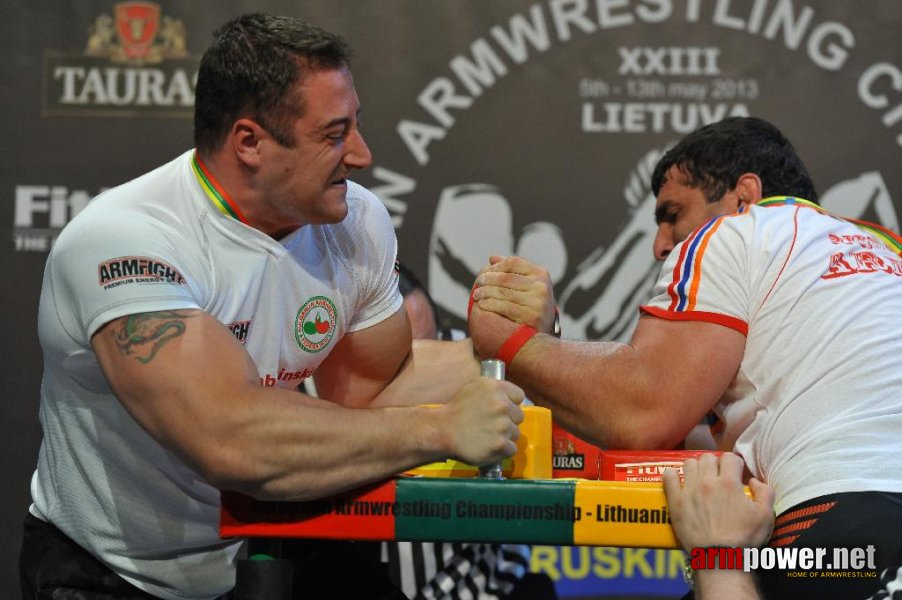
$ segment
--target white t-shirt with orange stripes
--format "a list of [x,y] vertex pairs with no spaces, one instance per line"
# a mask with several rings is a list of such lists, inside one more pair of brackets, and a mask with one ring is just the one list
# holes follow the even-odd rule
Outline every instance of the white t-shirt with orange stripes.
[[788,203],[768,199],[740,214],[719,217],[706,223],[670,253],[651,301],[641,311],[665,319],[710,321],[745,333],[746,346],[738,374],[714,409],[725,425],[718,437],[719,448],[740,453],[753,474],[775,486],[777,514],[806,500],[830,493],[865,491],[902,492],[902,474],[896,458],[902,454],[902,256],[881,241],[851,223],[790,199]]

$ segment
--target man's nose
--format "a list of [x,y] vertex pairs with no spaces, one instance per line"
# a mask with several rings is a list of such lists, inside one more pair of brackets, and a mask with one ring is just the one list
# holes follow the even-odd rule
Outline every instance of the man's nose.
[[361,169],[369,167],[372,163],[372,155],[360,131],[356,129],[349,135],[347,142],[347,150],[344,157],[345,164],[352,168]]
[[672,225],[667,223],[662,223],[658,228],[653,246],[653,252],[655,259],[661,261],[665,260],[675,245],[673,240]]

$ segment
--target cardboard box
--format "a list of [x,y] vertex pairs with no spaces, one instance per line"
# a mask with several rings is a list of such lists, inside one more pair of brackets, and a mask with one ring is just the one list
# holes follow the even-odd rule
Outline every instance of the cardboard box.
[[698,458],[701,454],[712,453],[718,455],[722,452],[707,450],[659,450],[655,451],[625,450],[606,450],[592,444],[576,436],[554,422],[551,429],[552,441],[552,478],[576,478],[594,480],[636,482],[661,482],[664,469],[670,467],[678,469],[681,475],[683,462],[688,458]]

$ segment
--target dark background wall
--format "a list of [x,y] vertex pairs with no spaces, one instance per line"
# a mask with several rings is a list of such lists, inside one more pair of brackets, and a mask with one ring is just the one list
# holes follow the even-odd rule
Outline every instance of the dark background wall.
[[[356,48],[355,79],[363,105],[364,132],[375,156],[374,167],[356,177],[381,195],[395,220],[403,259],[425,278],[449,322],[460,325],[473,276],[491,252],[523,254],[549,265],[569,338],[624,338],[634,322],[636,304],[646,296],[655,270],[650,248],[653,231],[647,173],[662,150],[697,126],[735,113],[762,116],[781,126],[806,158],[828,209],[897,226],[902,197],[902,10],[897,0],[872,0],[862,3],[833,0],[456,0],[162,1],[144,55],[133,38],[140,30],[117,32],[114,0],[5,0],[2,11],[0,111],[4,143],[0,144],[0,230],[8,232],[0,248],[3,278],[0,302],[13,334],[0,348],[3,389],[0,444],[0,597],[17,597],[15,563],[40,433],[37,412],[42,361],[36,335],[36,311],[44,260],[55,235],[91,196],[154,167],[191,146],[191,88],[198,58],[216,27],[243,12],[258,10],[300,16],[346,36]],[[602,594],[631,589],[624,554],[613,576],[609,556],[553,548],[555,564],[578,583],[561,582],[562,591]]]

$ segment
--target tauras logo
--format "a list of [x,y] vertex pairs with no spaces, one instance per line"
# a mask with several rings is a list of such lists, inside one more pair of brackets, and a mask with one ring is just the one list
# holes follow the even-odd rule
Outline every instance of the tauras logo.
[[122,2],[115,5],[114,15],[100,14],[89,28],[89,37],[83,54],[71,54],[49,51],[45,53],[44,76],[45,80],[44,115],[65,114],[167,116],[191,116],[194,100],[197,60],[188,56],[185,25],[181,20],[162,15],[158,5],[150,2]]
[[552,458],[552,465],[553,469],[564,470],[581,470],[584,468],[585,458],[583,454],[562,454],[564,455],[555,454]]
[[185,284],[186,280],[176,268],[166,262],[146,257],[133,257],[115,258],[102,263],[98,267],[98,274],[99,284],[107,289],[119,283],[133,282],[138,283],[168,283]]

